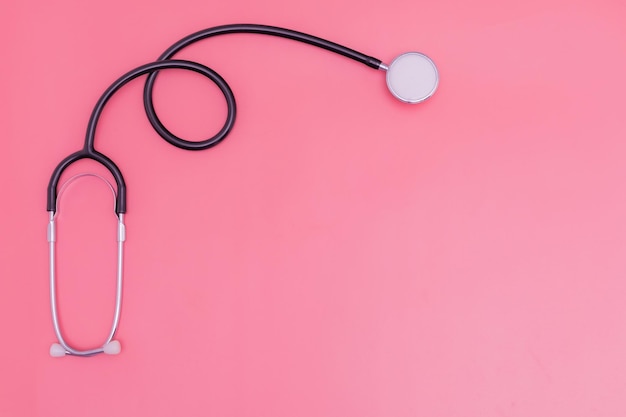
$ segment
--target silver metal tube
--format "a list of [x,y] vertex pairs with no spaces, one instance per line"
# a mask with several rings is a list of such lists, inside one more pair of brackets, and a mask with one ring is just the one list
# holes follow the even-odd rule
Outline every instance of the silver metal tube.
[[[117,215],[118,219],[117,234],[117,254],[115,310],[110,332],[102,346],[95,348],[83,350],[76,349],[70,346],[63,337],[58,312],[56,288],[56,232],[55,211],[49,211],[49,221],[47,231],[47,237],[49,244],[49,264],[50,298],[51,312],[54,331],[60,346],[65,350],[65,354],[80,356],[90,356],[105,352],[104,347],[112,341],[118,328],[121,313],[123,275],[123,247],[126,236],[126,231],[123,219],[125,215],[121,214]],[[106,179],[94,174],[78,174],[67,181],[62,188],[57,201],[58,205],[62,193],[66,186],[70,183],[79,178],[87,176],[92,176],[103,180],[110,188],[115,199],[115,192],[112,186]]]
[[50,279],[50,296],[52,319],[55,334],[60,345],[65,349],[67,354],[79,356],[90,356],[104,351],[103,347],[85,350],[80,350],[72,348],[65,340],[62,333],[58,316],[56,289],[56,274],[55,255],[56,233],[56,225],[54,217],[55,213],[50,210],[50,220],[48,226],[49,255]]
[[126,233],[124,221],[124,214],[118,214],[117,251],[117,263],[116,286],[116,296],[114,317],[110,332],[105,344],[110,342],[114,337],[118,327],[121,313],[123,280],[123,250]]

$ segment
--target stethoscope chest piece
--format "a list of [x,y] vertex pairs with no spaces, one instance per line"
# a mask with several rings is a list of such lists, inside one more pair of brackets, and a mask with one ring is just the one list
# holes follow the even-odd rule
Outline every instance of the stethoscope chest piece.
[[398,99],[403,102],[413,104],[419,103],[427,99],[433,95],[437,88],[439,79],[437,69],[434,63],[430,58],[423,54],[418,52],[409,52],[401,55],[394,59],[387,69],[386,79],[387,85],[391,93]]

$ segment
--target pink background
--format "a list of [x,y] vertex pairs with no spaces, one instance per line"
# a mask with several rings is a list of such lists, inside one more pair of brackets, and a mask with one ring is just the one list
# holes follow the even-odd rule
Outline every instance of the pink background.
[[[6,416],[551,416],[626,416],[626,80],[626,6],[622,0],[440,1],[136,1],[12,1],[0,5],[3,58],[0,66],[2,147],[0,152],[2,197],[0,269],[0,416]],[[211,66],[225,77],[237,95],[239,114],[233,133],[217,148],[196,154],[171,147],[152,131],[143,113],[140,80],[124,88],[106,108],[95,146],[113,158],[125,174],[129,191],[123,315],[118,337],[124,348],[119,357],[50,359],[47,352],[54,338],[49,312],[45,191],[51,171],[62,158],[80,148],[90,111],[103,90],[123,72],[152,60],[179,38],[209,26],[243,22],[272,24],[316,34],[388,61],[401,52],[417,49],[431,56],[440,68],[440,90],[425,105],[409,106],[395,101],[386,90],[383,74],[322,50],[281,39],[249,35],[225,36],[200,43],[178,55]],[[63,324],[70,340],[82,348],[102,342],[112,313],[115,254],[115,222],[106,188],[90,178],[74,184],[65,196],[59,222],[59,289]],[[196,141],[219,129],[226,111],[218,90],[198,75],[173,70],[159,78],[156,109],[173,132]]]

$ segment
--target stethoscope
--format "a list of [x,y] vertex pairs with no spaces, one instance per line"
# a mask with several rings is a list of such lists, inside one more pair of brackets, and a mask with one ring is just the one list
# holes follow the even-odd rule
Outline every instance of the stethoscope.
[[[51,356],[58,357],[67,355],[88,356],[103,353],[115,355],[121,351],[121,345],[114,337],[118,328],[121,310],[123,269],[123,246],[126,236],[124,217],[127,208],[126,187],[122,173],[113,160],[95,149],[95,134],[98,121],[105,106],[114,93],[130,81],[143,75],[148,75],[143,96],[146,113],[152,126],[162,138],[174,146],[188,150],[203,150],[216,145],[228,135],[234,125],[236,114],[235,98],[228,84],[218,73],[203,65],[192,61],[170,59],[179,51],[197,41],[219,35],[239,33],[263,34],[286,38],[310,44],[347,57],[377,70],[386,71],[386,83],[393,96],[405,103],[420,103],[433,95],[438,85],[438,71],[432,60],[422,53],[410,52],[400,55],[387,66],[382,61],[335,43],[307,34],[279,27],[251,24],[234,24],[210,28],[192,34],[175,43],[160,56],[157,61],[140,66],[123,75],[112,84],[98,100],[89,120],[83,148],[62,160],[52,173],[47,190],[47,210],[49,214],[47,237],[49,244],[50,296],[53,326],[58,342],[53,344],[50,349]],[[105,182],[115,198],[115,213],[118,219],[117,232],[117,267],[115,308],[111,329],[102,346],[84,350],[74,348],[68,344],[61,330],[56,297],[55,246],[57,233],[55,221],[61,195],[70,183],[87,176],[95,177]],[[152,95],[158,71],[167,69],[181,69],[197,72],[215,83],[224,95],[227,106],[226,122],[217,134],[203,141],[194,142],[177,137],[164,126],[155,112]],[[71,178],[57,191],[59,181],[64,171],[71,165],[82,159],[91,159],[104,166],[112,175],[116,184],[116,189],[104,178],[94,174],[80,174]]]

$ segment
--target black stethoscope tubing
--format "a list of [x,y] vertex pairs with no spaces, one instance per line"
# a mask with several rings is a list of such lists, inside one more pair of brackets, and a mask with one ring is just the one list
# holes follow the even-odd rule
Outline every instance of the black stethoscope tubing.
[[[57,187],[63,172],[72,164],[82,159],[91,159],[101,164],[110,171],[117,185],[116,206],[115,210],[118,215],[126,212],[127,206],[125,181],[120,169],[110,158],[95,149],[95,136],[97,124],[105,106],[115,92],[132,80],[140,76],[149,74],[144,89],[144,105],[147,116],[152,126],[162,138],[174,146],[187,150],[203,150],[216,145],[228,135],[234,124],[236,116],[236,104],[234,94],[225,80],[215,71],[201,64],[191,61],[170,59],[177,53],[184,48],[198,41],[219,35],[241,33],[262,34],[286,38],[309,44],[347,57],[375,69],[381,69],[382,61],[333,42],[315,36],[292,30],[272,26],[252,24],[234,24],[214,27],[191,34],[172,45],[154,62],[140,66],[128,72],[115,81],[103,94],[96,104],[88,123],[83,149],[68,156],[59,163],[51,175],[47,191],[47,211],[56,213]],[[224,95],[227,106],[227,115],[224,125],[217,134],[203,141],[189,141],[178,137],[169,131],[159,119],[154,109],[153,96],[154,83],[160,70],[179,69],[194,71],[208,78],[216,84]]]

